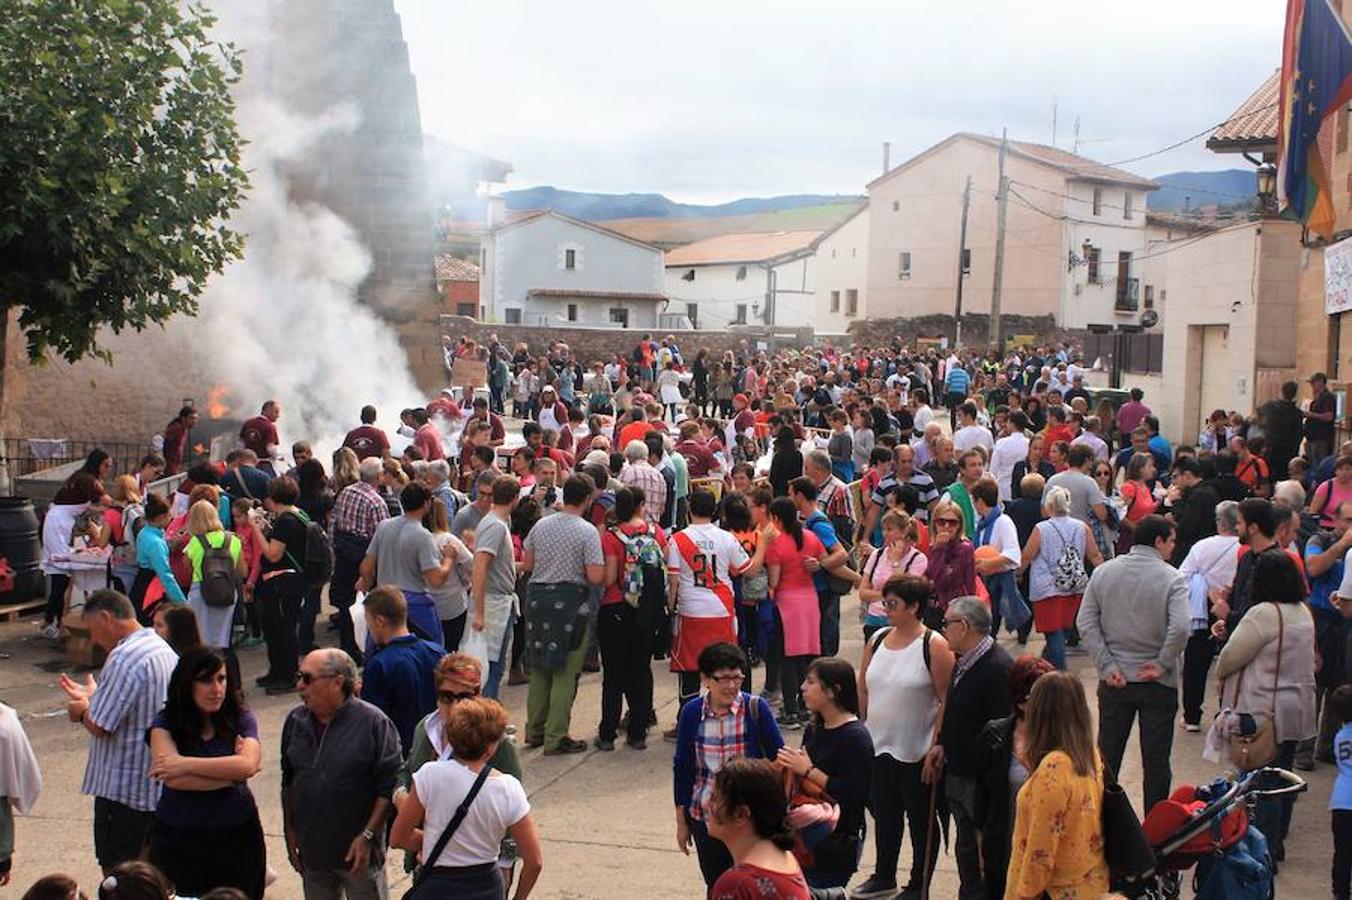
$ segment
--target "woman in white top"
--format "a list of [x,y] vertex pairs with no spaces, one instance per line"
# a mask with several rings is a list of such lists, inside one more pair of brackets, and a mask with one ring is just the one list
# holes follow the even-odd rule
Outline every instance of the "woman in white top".
[[660,400],[663,405],[665,415],[670,415],[672,422],[676,421],[677,410],[682,401],[680,390],[680,375],[674,368],[672,360],[668,360],[657,376],[656,383]]
[[864,636],[866,644],[875,632],[889,624],[890,617],[883,605],[883,586],[896,574],[925,575],[929,558],[915,545],[919,535],[919,526],[913,518],[901,509],[892,509],[883,514],[881,524],[884,546],[873,551],[865,563],[859,585]]
[[[501,840],[506,833],[515,841],[523,866],[514,897],[518,900],[528,897],[542,869],[542,848],[523,787],[517,779],[492,770],[489,764],[507,728],[507,714],[499,702],[486,698],[468,698],[454,704],[446,728],[447,742],[456,749],[454,758],[427,763],[414,774],[412,787],[401,805],[391,833],[391,845],[416,852],[425,871],[426,897],[455,897],[459,900],[503,900],[503,883],[496,870]],[[436,859],[426,859],[464,804],[464,817]]]
[[432,502],[424,519],[424,526],[431,532],[439,554],[446,555],[446,546],[452,546],[450,553],[456,561],[449,576],[441,587],[428,589],[435,603],[442,630],[443,645],[449,653],[459,649],[467,618],[467,601],[474,555],[463,542],[451,533],[445,504]]
[[1182,678],[1182,698],[1184,729],[1191,732],[1200,732],[1207,675],[1216,652],[1216,644],[1210,630],[1209,610],[1211,593],[1228,591],[1234,580],[1238,562],[1238,539],[1239,504],[1229,499],[1216,506],[1215,519],[1217,534],[1200,540],[1191,547],[1178,570],[1188,582],[1191,625],[1190,635],[1184,652]]
[[874,875],[850,893],[857,898],[891,896],[897,892],[896,871],[905,824],[911,828],[912,859],[907,894],[920,892],[927,861],[931,868],[937,856],[938,839],[926,847],[930,832],[929,809],[930,784],[938,774],[924,767],[924,760],[937,735],[943,696],[954,666],[954,655],[943,637],[922,625],[921,617],[934,592],[929,579],[905,574],[892,577],[882,589],[882,603],[891,624],[867,642],[860,665],[859,686],[860,715],[873,739],[874,755],[869,804],[875,819],[876,862]]

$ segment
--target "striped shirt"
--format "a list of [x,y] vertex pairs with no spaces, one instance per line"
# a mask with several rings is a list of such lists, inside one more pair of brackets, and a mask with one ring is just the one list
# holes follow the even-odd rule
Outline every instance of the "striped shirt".
[[110,734],[106,736],[90,735],[88,759],[81,793],[114,801],[140,811],[154,812],[158,801],[161,785],[147,775],[151,760],[147,732],[164,703],[171,674],[178,661],[175,651],[150,628],[142,628],[120,641],[109,654],[88,711],[89,721]]

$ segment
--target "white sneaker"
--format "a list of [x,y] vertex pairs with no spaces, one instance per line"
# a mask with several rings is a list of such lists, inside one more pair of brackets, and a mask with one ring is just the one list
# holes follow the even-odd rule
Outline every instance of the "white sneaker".
[[1201,727],[1200,724],[1185,722],[1183,724],[1183,728],[1186,732],[1197,733],[1201,731]]
[[41,636],[49,640],[55,640],[59,639],[60,633],[60,629],[58,625],[54,623],[49,623],[42,628]]

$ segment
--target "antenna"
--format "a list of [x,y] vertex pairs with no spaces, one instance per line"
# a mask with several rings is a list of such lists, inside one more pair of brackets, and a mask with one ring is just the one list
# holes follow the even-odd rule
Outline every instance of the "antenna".
[[1054,93],[1052,108],[1052,130],[1051,145],[1055,148],[1057,139],[1058,98]]

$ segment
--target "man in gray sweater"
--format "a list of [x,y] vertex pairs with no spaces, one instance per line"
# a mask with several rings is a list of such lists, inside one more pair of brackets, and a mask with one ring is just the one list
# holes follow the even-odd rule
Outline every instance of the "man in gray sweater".
[[1158,515],[1149,515],[1136,524],[1131,551],[1094,569],[1076,619],[1082,642],[1093,658],[1098,673],[1099,747],[1108,767],[1118,773],[1134,719],[1138,716],[1143,767],[1145,810],[1169,795],[1171,778],[1170,758],[1178,699],[1179,657],[1190,631],[1187,580],[1167,562],[1174,548],[1176,529],[1172,521]]

